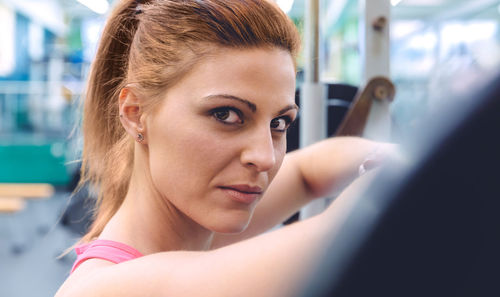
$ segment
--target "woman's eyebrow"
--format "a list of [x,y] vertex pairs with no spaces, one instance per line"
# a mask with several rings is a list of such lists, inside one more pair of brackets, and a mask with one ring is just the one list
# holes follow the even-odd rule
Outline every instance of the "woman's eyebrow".
[[253,103],[245,99],[240,98],[236,96],[225,94],[217,94],[213,95],[209,95],[203,98],[206,99],[221,98],[235,100],[246,104],[250,109],[253,113],[255,113],[257,109],[256,105]]
[[[257,106],[253,103],[247,100],[233,95],[223,94],[216,94],[212,95],[209,95],[203,98],[206,99],[221,98],[239,101],[247,105],[254,114],[257,110]],[[292,104],[285,107],[278,112],[278,116],[285,113],[289,110],[294,109],[298,111],[299,107],[295,104]]]
[[291,104],[293,105],[289,105],[282,109],[278,112],[278,115],[281,115],[285,113],[289,110],[290,110],[294,109],[298,111],[299,109],[299,107],[295,104]]

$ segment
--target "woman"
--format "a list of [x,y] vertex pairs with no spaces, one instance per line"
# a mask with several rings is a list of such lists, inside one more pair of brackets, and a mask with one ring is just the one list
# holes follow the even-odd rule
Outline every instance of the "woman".
[[331,139],[285,156],[286,130],[298,115],[294,100],[295,80],[295,60],[299,45],[299,38],[293,23],[273,4],[264,0],[153,0],[120,2],[108,20],[89,78],[83,124],[84,141],[82,181],[91,183],[100,191],[95,221],[77,249],[78,259],[70,276],[55,296],[289,296],[303,277],[302,272],[321,249],[321,240],[340,217],[346,198],[339,199],[324,214],[260,236],[255,236],[281,222],[311,200],[333,191],[339,191],[357,176],[359,164],[380,145],[369,141],[353,138]]

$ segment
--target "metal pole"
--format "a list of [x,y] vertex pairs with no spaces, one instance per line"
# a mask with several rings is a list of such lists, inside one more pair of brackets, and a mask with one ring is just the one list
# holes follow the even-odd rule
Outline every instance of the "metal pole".
[[[305,37],[305,57],[304,74],[305,80],[301,89],[301,114],[299,132],[300,130],[300,146],[304,147],[326,138],[326,114],[327,110],[326,101],[326,86],[320,83],[319,39],[319,0],[306,0],[305,29],[304,33]],[[314,215],[322,211],[325,207],[325,201],[319,200],[311,203],[301,210],[301,218],[306,218]]]
[[305,62],[304,66],[305,82],[308,83],[319,83],[319,0],[306,0],[305,19]]
[[[390,25],[390,15],[391,7],[390,0],[359,0],[360,30],[359,34],[363,79],[363,86],[372,78],[379,76],[390,78],[390,37],[389,33]],[[372,105],[363,136],[367,138],[383,141],[390,141],[391,137],[391,122],[389,108],[389,102],[385,100],[375,100]]]

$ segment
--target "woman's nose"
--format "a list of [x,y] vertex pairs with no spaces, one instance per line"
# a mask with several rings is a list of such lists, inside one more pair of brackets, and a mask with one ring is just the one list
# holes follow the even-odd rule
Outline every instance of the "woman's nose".
[[254,167],[257,171],[262,172],[270,170],[276,163],[275,149],[273,139],[271,132],[269,128],[265,130],[260,128],[260,131],[256,131],[252,137],[247,138],[246,144],[241,154],[241,161],[244,166]]

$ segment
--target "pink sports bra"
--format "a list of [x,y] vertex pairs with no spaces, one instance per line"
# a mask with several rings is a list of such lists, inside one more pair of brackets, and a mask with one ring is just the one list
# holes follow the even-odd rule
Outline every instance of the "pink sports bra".
[[107,240],[96,240],[86,244],[78,245],[75,249],[76,255],[77,253],[77,258],[71,270],[71,273],[82,263],[86,260],[96,258],[106,260],[117,264],[123,262],[144,256],[140,252],[133,248],[125,244],[118,242]]

